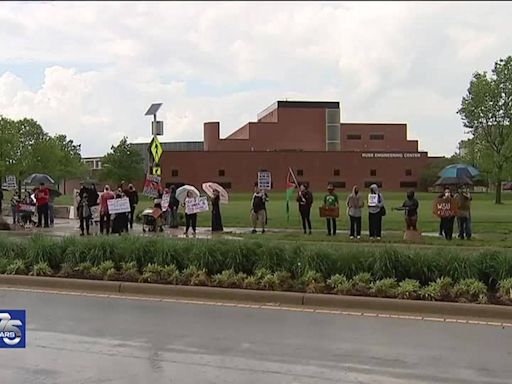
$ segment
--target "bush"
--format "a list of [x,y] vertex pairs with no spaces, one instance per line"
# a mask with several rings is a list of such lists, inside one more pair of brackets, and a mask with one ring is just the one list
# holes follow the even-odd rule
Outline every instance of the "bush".
[[497,287],[498,289],[498,297],[503,301],[507,303],[512,303],[512,278],[508,278],[499,282]]
[[333,276],[327,281],[327,285],[331,290],[331,292],[342,295],[347,295],[351,294],[352,290],[352,286],[350,282],[344,275],[337,274]]
[[377,297],[395,298],[397,296],[397,292],[398,284],[395,278],[386,278],[378,281],[372,284],[370,291],[371,294]]
[[9,275],[26,275],[27,273],[27,269],[23,260],[21,259],[17,259],[13,261],[7,266],[5,273]]
[[434,282],[432,282],[427,286],[420,290],[420,295],[424,300],[433,301],[440,301],[442,300],[447,301],[452,299],[453,282],[451,278],[443,277],[438,279]]
[[365,272],[356,275],[352,278],[350,282],[352,289],[353,294],[358,295],[368,295],[370,291],[372,282],[372,278],[371,274]]
[[314,271],[307,271],[305,275],[301,279],[300,281],[306,292],[307,293],[322,293],[325,289],[325,284],[323,276],[319,273]]
[[212,282],[214,286],[226,288],[243,288],[245,280],[247,276],[242,273],[235,273],[235,271],[231,269],[232,270],[226,270],[219,274],[212,276]]
[[407,279],[400,282],[396,291],[398,299],[404,299],[413,300],[417,299],[420,295],[421,285],[417,280]]
[[49,276],[53,275],[53,272],[49,266],[47,262],[40,262],[32,266],[32,267],[30,272],[29,275],[34,276]]
[[210,280],[206,270],[204,269],[199,269],[195,266],[191,266],[183,271],[182,278],[182,283],[186,285],[199,286],[207,286],[210,284]]
[[453,290],[455,298],[462,302],[468,302],[487,303],[487,288],[484,283],[475,279],[465,279],[458,282],[455,286]]

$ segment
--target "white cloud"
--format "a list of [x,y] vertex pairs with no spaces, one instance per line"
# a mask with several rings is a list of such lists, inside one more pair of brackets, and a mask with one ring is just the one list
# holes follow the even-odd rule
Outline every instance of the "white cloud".
[[[144,116],[145,109],[153,102],[164,102],[159,118],[165,121],[166,140],[201,140],[203,121],[221,120],[221,135],[226,135],[249,120],[254,120],[259,111],[277,99],[287,98],[341,100],[344,120],[381,121],[408,121],[411,137],[419,139],[421,147],[435,155],[452,153],[464,132],[456,111],[473,72],[490,68],[495,60],[509,53],[509,39],[512,29],[507,17],[512,9],[510,4],[421,3],[249,2],[155,2],[101,3],[5,3],[0,8],[0,67],[9,69],[0,73],[0,114],[15,117],[33,116],[51,133],[63,132],[82,144],[84,155],[100,155],[125,134],[134,140],[149,136],[150,118]],[[45,74],[40,87],[29,87],[28,74],[18,69],[27,64]]]

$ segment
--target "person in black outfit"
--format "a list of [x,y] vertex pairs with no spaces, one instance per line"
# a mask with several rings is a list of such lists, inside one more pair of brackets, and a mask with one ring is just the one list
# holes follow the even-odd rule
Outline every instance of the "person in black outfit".
[[137,205],[139,201],[138,194],[133,185],[134,184],[129,184],[128,189],[124,192],[126,196],[129,200],[130,206],[130,214],[129,221],[130,229],[133,229],[134,216],[136,205]]
[[[452,213],[448,216],[445,216],[440,218],[440,223],[445,239],[452,240],[453,234],[453,229],[455,217]],[[442,197],[442,201],[450,204],[451,205],[455,205],[455,201],[454,197],[449,188],[446,188]]]
[[220,196],[219,191],[215,190],[213,191],[212,206],[212,232],[222,232],[223,230],[222,219],[220,211]]
[[[115,214],[112,224],[112,228],[111,232],[116,233],[120,235],[124,232],[128,233],[128,229],[129,221],[128,213],[124,212],[123,213],[119,213]],[[124,194],[120,188],[119,188],[115,194],[115,198],[118,199],[125,197]]]
[[312,229],[310,217],[311,207],[313,203],[313,197],[312,193],[308,189],[308,185],[302,184],[298,193],[297,197],[297,201],[299,205],[299,211],[301,216],[302,222],[302,226],[305,235],[309,231],[310,236],[312,233]]
[[78,214],[80,222],[80,226],[81,236],[84,236],[84,229],[86,230],[86,234],[90,236],[90,221],[91,213],[88,202],[88,194],[84,193],[78,204]]

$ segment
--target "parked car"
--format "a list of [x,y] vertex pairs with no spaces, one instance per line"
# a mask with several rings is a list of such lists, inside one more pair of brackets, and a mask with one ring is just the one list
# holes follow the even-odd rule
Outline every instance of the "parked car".
[[501,188],[505,191],[512,191],[512,182],[505,182],[504,184],[503,182],[503,187]]

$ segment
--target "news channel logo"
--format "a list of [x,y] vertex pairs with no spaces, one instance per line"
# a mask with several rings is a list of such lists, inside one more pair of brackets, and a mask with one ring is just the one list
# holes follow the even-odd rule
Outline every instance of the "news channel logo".
[[26,344],[25,336],[26,316],[25,310],[8,310],[0,309],[0,349],[25,348]]

